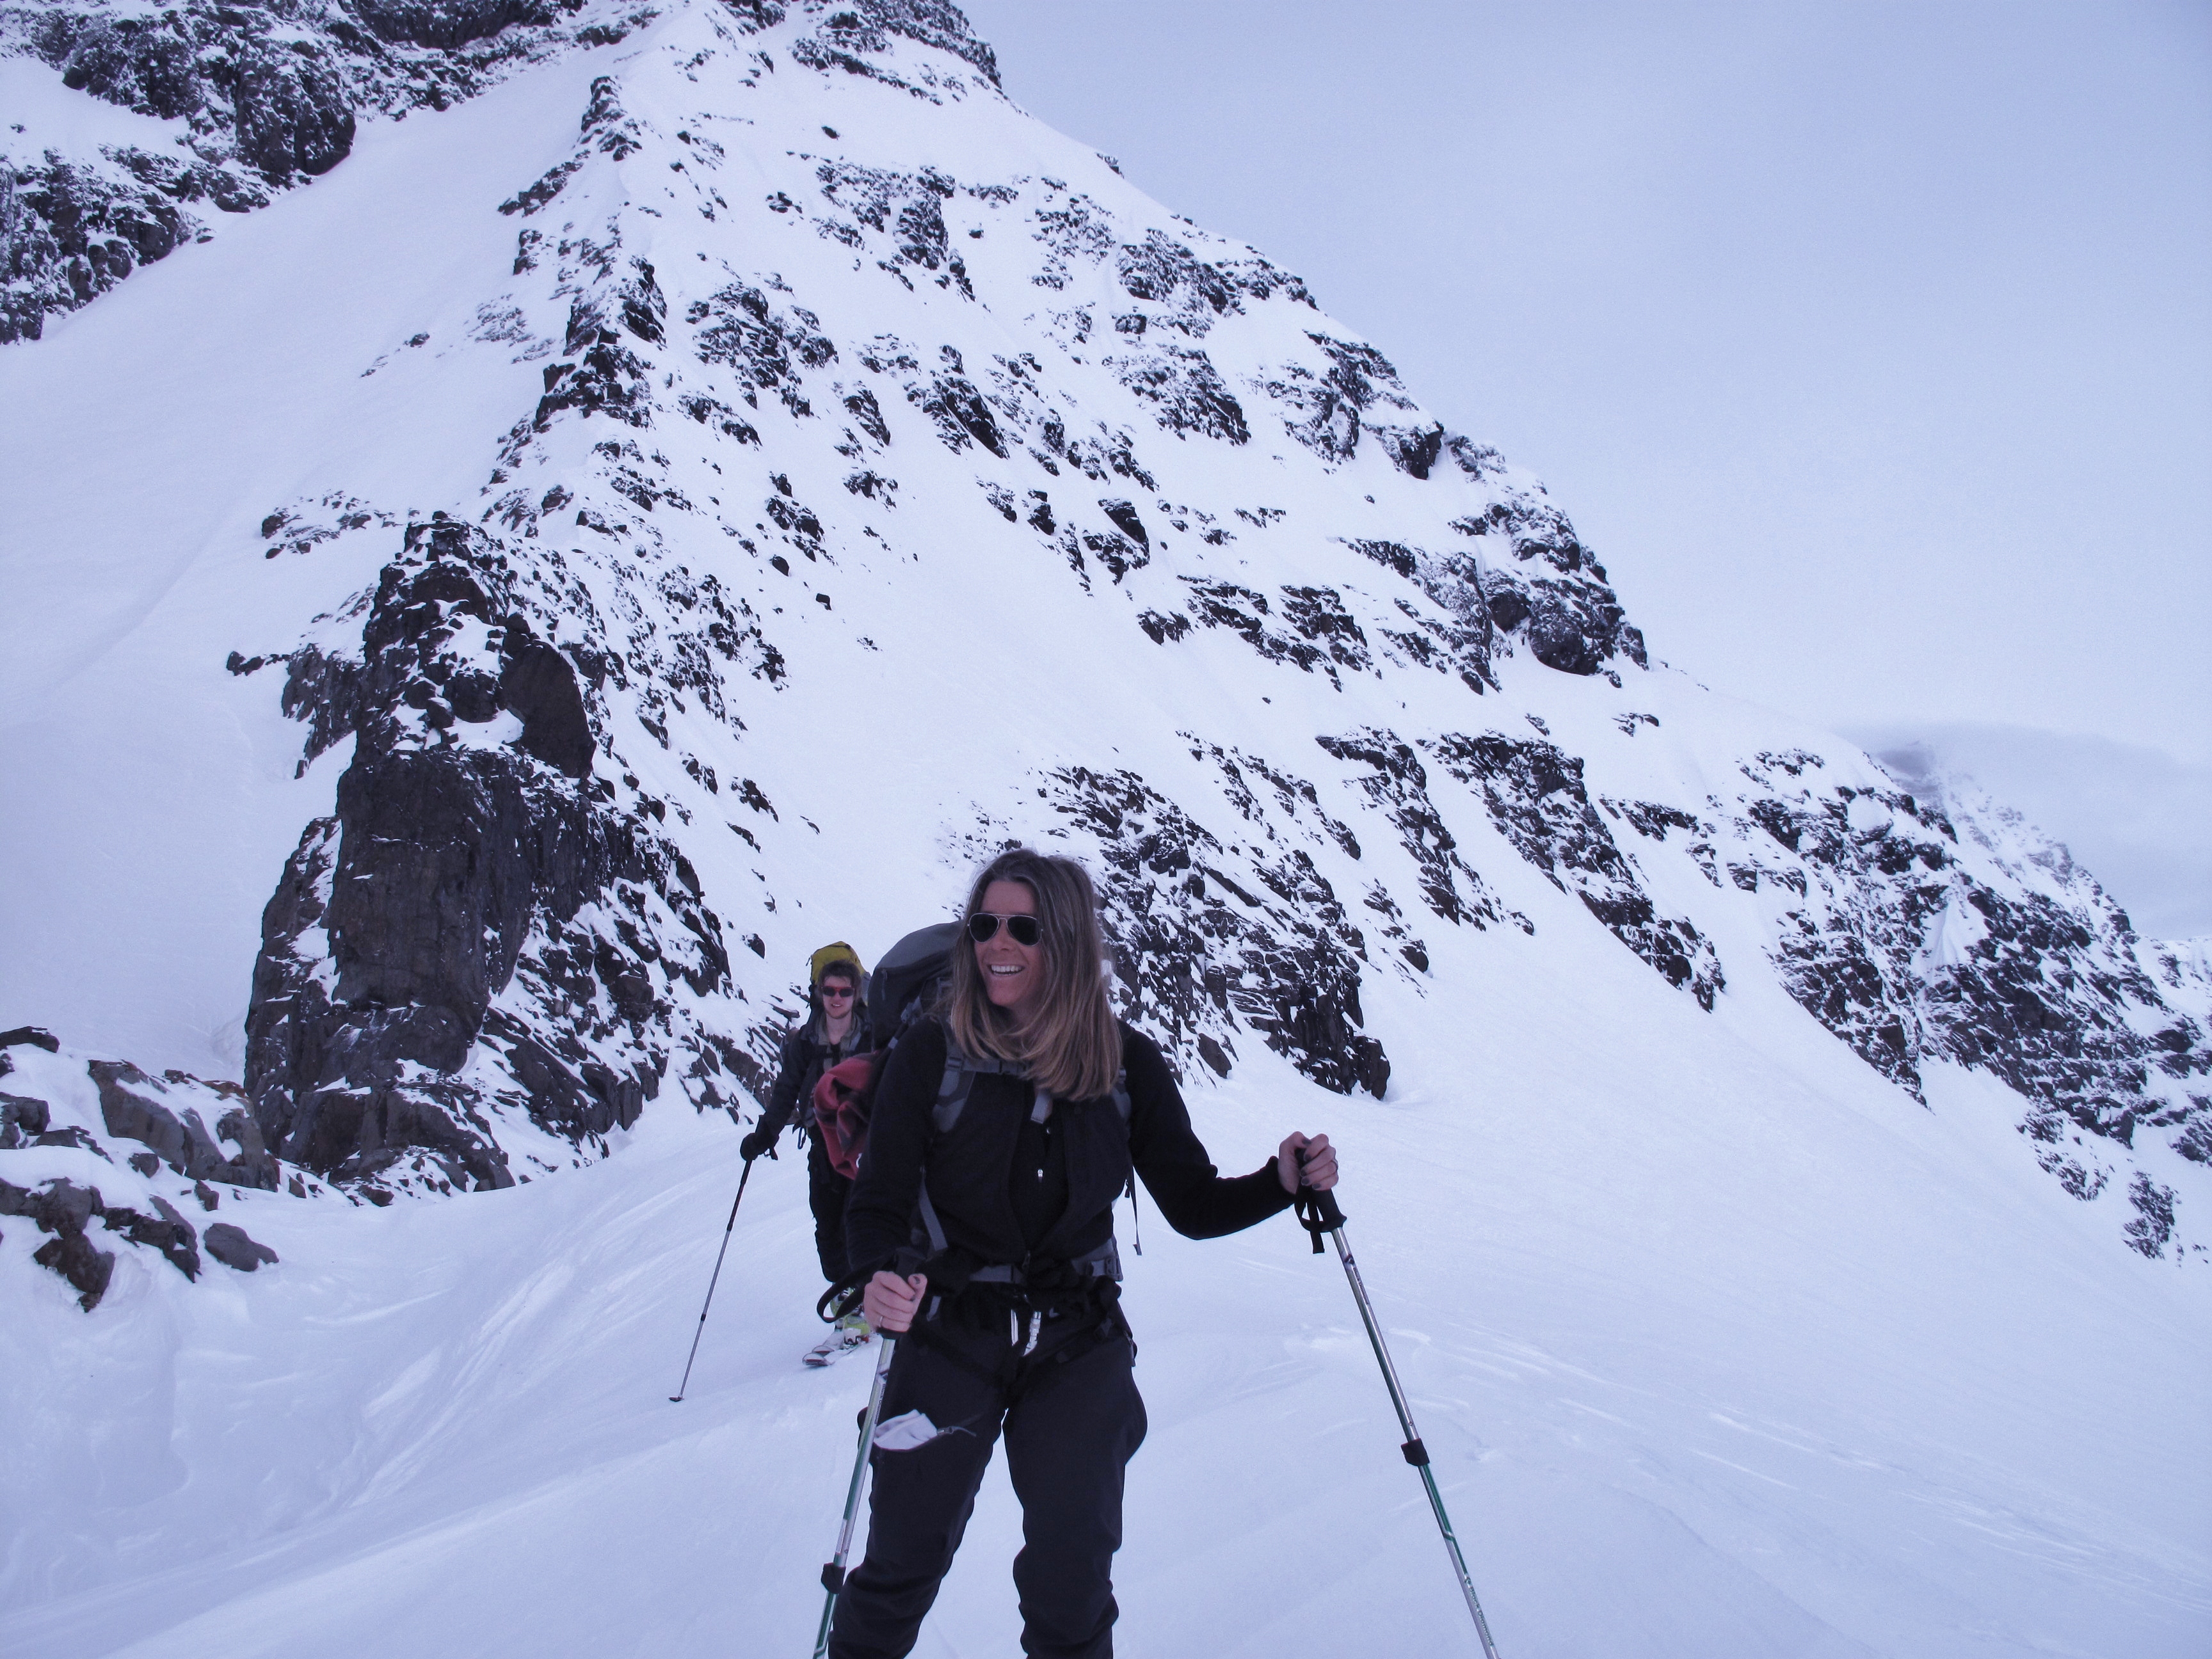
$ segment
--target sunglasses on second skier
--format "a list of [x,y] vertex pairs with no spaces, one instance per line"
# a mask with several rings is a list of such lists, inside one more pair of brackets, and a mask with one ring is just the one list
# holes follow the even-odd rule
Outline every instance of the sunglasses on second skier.
[[966,927],[969,937],[978,944],[987,942],[996,935],[1001,925],[1017,944],[1027,947],[1036,946],[1041,939],[1041,923],[1036,915],[1021,914],[1002,916],[994,913],[979,912],[969,918]]

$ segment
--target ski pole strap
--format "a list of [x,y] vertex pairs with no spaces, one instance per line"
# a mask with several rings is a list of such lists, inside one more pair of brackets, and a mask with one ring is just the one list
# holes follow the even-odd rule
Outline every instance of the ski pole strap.
[[867,1284],[872,1277],[872,1270],[856,1269],[830,1286],[817,1301],[817,1315],[826,1323],[833,1323],[854,1311],[860,1305]]
[[1343,1226],[1346,1219],[1331,1191],[1316,1189],[1302,1184],[1294,1206],[1294,1211],[1301,1225],[1310,1234],[1313,1254],[1322,1254],[1322,1237]]

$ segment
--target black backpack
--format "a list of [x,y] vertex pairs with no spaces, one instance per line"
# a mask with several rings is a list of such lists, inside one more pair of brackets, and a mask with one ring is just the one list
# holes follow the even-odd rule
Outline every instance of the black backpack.
[[950,970],[952,949],[961,933],[960,923],[946,922],[928,926],[905,935],[884,954],[871,977],[866,993],[869,1030],[877,1048],[886,1049],[912,1020],[933,1007]]

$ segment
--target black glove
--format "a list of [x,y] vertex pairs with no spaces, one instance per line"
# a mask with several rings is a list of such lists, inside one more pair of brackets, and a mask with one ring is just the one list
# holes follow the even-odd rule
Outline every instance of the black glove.
[[775,1145],[776,1135],[764,1127],[757,1127],[744,1136],[740,1143],[740,1153],[744,1160],[750,1164],[765,1152],[771,1158],[775,1158]]

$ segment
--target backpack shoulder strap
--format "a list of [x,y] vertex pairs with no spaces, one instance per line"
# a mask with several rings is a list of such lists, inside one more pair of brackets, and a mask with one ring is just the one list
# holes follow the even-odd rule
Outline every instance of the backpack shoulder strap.
[[[1133,1108],[1125,1067],[1117,1073],[1111,1096],[1121,1122],[1126,1138],[1130,1130]],[[1133,1158],[1124,1190],[1132,1205],[1132,1224],[1137,1255],[1142,1255],[1139,1213],[1138,1206],[1136,1175]],[[1113,1259],[1111,1269],[1113,1278],[1118,1282],[1121,1275],[1117,1254]],[[1114,1242],[1109,1236],[1109,1249]]]
[[1018,1062],[967,1056],[947,1028],[945,1033],[945,1062],[932,1115],[934,1127],[939,1134],[949,1133],[960,1119],[976,1075],[1000,1074],[1019,1078],[1026,1075],[1025,1068]]

